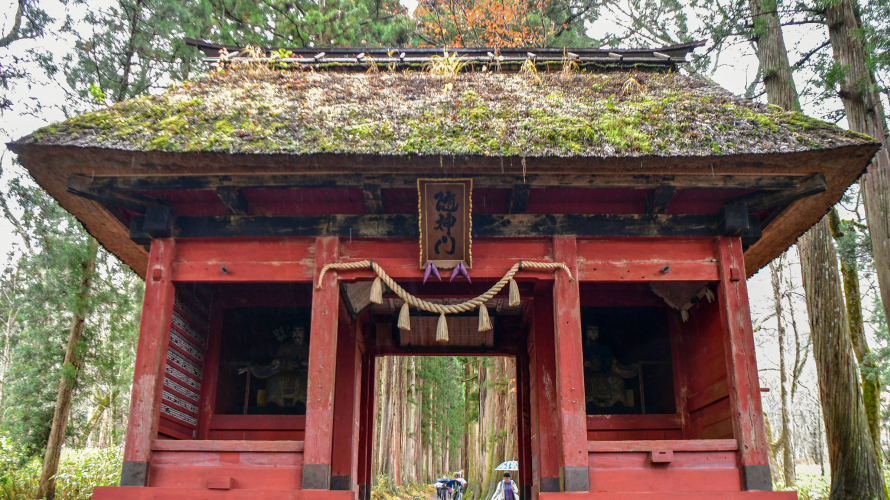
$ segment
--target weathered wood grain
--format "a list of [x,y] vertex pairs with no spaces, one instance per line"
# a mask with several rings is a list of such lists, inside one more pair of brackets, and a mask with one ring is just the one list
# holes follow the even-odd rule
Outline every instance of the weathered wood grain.
[[145,282],[145,290],[136,357],[124,456],[124,461],[137,462],[151,462],[151,441],[157,439],[164,375],[175,292],[172,278],[172,263],[175,257],[176,243],[171,239],[158,239],[153,241],[149,260],[148,277]]
[[[364,176],[356,174],[244,174],[240,175],[161,175],[139,176],[100,176],[89,178],[91,188],[117,191],[214,190],[223,186],[232,186],[244,189],[259,188],[361,188],[367,183],[374,184],[381,188],[415,189],[417,176],[405,175],[392,175]],[[797,175],[716,175],[708,172],[701,174],[532,174],[525,177],[510,175],[460,175],[473,178],[475,188],[511,188],[517,184],[524,184],[532,188],[561,187],[650,189],[667,186],[683,189],[731,189],[782,190],[796,187],[805,176]]]
[[[662,215],[606,214],[587,215],[577,214],[550,215],[532,214],[473,214],[473,237],[547,237],[562,236],[595,237],[712,237],[720,235],[717,215]],[[178,238],[207,237],[296,237],[335,236],[343,238],[418,238],[418,215],[398,214],[376,215],[338,215],[310,216],[180,216],[175,218],[173,235]],[[747,227],[747,212],[744,221]]]

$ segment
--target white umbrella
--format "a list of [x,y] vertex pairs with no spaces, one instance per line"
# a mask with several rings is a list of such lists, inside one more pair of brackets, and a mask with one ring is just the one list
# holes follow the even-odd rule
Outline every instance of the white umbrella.
[[505,461],[498,466],[495,470],[514,471],[518,471],[518,461]]

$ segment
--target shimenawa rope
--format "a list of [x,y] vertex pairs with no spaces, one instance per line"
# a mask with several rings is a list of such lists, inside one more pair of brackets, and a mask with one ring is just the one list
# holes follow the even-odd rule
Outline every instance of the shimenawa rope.
[[[502,278],[483,294],[462,303],[448,305],[431,303],[416,297],[406,291],[400,286],[376,263],[372,259],[354,262],[344,263],[331,263],[324,266],[319,275],[317,288],[322,288],[323,278],[329,269],[340,270],[367,268],[372,268],[378,276],[372,285],[370,301],[377,303],[382,303],[382,283],[386,284],[393,292],[405,302],[399,317],[399,328],[410,331],[410,323],[407,309],[409,305],[428,312],[439,313],[440,317],[437,329],[437,341],[448,341],[447,325],[444,315],[470,311],[480,307],[497,294],[505,285],[510,284],[509,305],[514,306],[519,305],[520,300],[518,287],[513,277],[519,270],[525,268],[545,270],[563,269],[569,276],[570,281],[575,281],[568,267],[563,263],[520,261],[513,265]],[[483,314],[480,310],[479,332],[491,329],[491,323],[486,310]]]

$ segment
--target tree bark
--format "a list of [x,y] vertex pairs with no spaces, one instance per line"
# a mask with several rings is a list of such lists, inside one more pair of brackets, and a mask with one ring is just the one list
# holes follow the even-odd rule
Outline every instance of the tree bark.
[[98,243],[95,239],[90,238],[87,245],[87,254],[85,260],[81,262],[81,283],[77,293],[75,309],[73,313],[62,371],[62,375],[59,384],[53,419],[40,477],[37,498],[51,500],[55,499],[55,478],[58,468],[61,451],[67,429],[72,393],[83,362],[80,343],[89,309],[89,301],[92,285],[92,279],[95,271]]
[[784,267],[783,255],[769,264],[774,300],[775,313],[776,315],[780,365],[781,415],[783,458],[783,473],[785,486],[789,487],[796,483],[796,475],[794,457],[794,444],[791,420],[791,403],[785,359],[785,333],[782,302],[781,284],[782,280],[781,274]]
[[791,68],[783,36],[780,20],[777,13],[780,0],[749,0],[754,26],[753,38],[755,38],[762,76],[769,104],[773,104],[788,110],[800,111],[800,104],[793,80]]
[[859,381],[859,371],[850,337],[845,311],[842,305],[842,294],[838,272],[836,252],[831,239],[828,218],[824,217],[820,222],[799,239],[799,244],[803,282],[805,288],[823,411],[832,476],[830,500],[846,500],[885,499],[883,480],[869,429]]
[[840,0],[828,3],[824,11],[835,62],[845,70],[839,94],[843,102],[850,130],[868,135],[881,142],[883,147],[873,159],[866,175],[861,178],[860,183],[881,296],[886,317],[890,319],[890,155],[890,139],[887,135],[887,123],[874,74],[867,64],[861,21],[857,13],[859,9],[854,0]]
[[[850,263],[840,258],[840,270],[842,278],[847,316],[853,349],[860,366],[867,366],[876,370],[875,362],[865,359],[870,350],[865,333],[860,294],[858,269],[855,263]],[[869,424],[869,428],[876,450],[881,450],[880,427],[881,423],[880,406],[880,396],[881,388],[879,380],[869,380],[865,373],[861,373],[861,379],[864,403]],[[829,214],[829,224],[833,237],[836,241],[844,236],[840,224],[840,217],[835,207]],[[881,462],[881,457],[879,452],[877,457],[880,468]]]

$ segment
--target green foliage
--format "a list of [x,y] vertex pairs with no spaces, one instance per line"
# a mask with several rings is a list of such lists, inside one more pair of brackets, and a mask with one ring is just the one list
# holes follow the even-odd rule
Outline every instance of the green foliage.
[[335,0],[323,2],[316,2],[309,0],[268,0],[261,2],[252,2],[240,0],[201,0],[191,2],[195,11],[215,27],[205,38],[222,43],[241,45],[251,44],[259,46],[314,47],[406,46],[409,42],[407,10],[396,0]]
[[[103,251],[99,252],[90,298],[85,304],[79,296],[84,262],[90,258],[90,237],[73,217],[65,211],[43,190],[29,186],[15,177],[0,198],[0,206],[7,221],[13,225],[20,242],[0,279],[0,315],[4,332],[10,332],[12,336],[2,339],[3,349],[9,349],[10,357],[3,359],[0,404],[4,417],[0,423],[0,430],[15,442],[18,451],[28,456],[39,456],[46,444],[54,409],[56,392],[63,374],[68,382],[75,385],[68,434],[74,444],[86,445],[91,433],[95,433],[95,441],[110,445],[122,442],[128,403],[120,394],[129,394],[142,291],[141,283],[131,270]],[[74,312],[87,317],[84,334],[77,348],[84,364],[79,371],[69,364],[63,365],[64,352]],[[109,416],[103,429],[87,428],[88,415],[100,409]]]
[[443,356],[417,357],[419,368],[417,374],[421,379],[425,387],[431,388],[435,387],[434,402],[431,409],[425,406],[423,410],[423,421],[431,421],[435,424],[431,430],[422,425],[422,442],[435,443],[434,449],[443,449],[446,445],[454,455],[459,449],[464,430],[465,419],[464,382],[463,384],[464,365],[458,358]]
[[429,484],[412,483],[400,486],[396,486],[391,478],[386,475],[379,475],[374,480],[371,494],[372,500],[412,500],[420,498],[425,499],[432,497],[435,493],[435,488]]
[[[94,486],[113,486],[118,484],[122,462],[122,448],[91,449],[67,450],[63,451],[56,477],[56,498],[60,500],[89,500]],[[5,434],[0,434],[0,500],[30,500],[36,498],[37,489],[41,466],[38,457],[30,457],[26,452],[15,445],[15,441]]]
[[817,474],[808,474],[798,472],[797,477],[797,481],[791,489],[798,492],[798,500],[828,500],[831,486],[830,479]]

